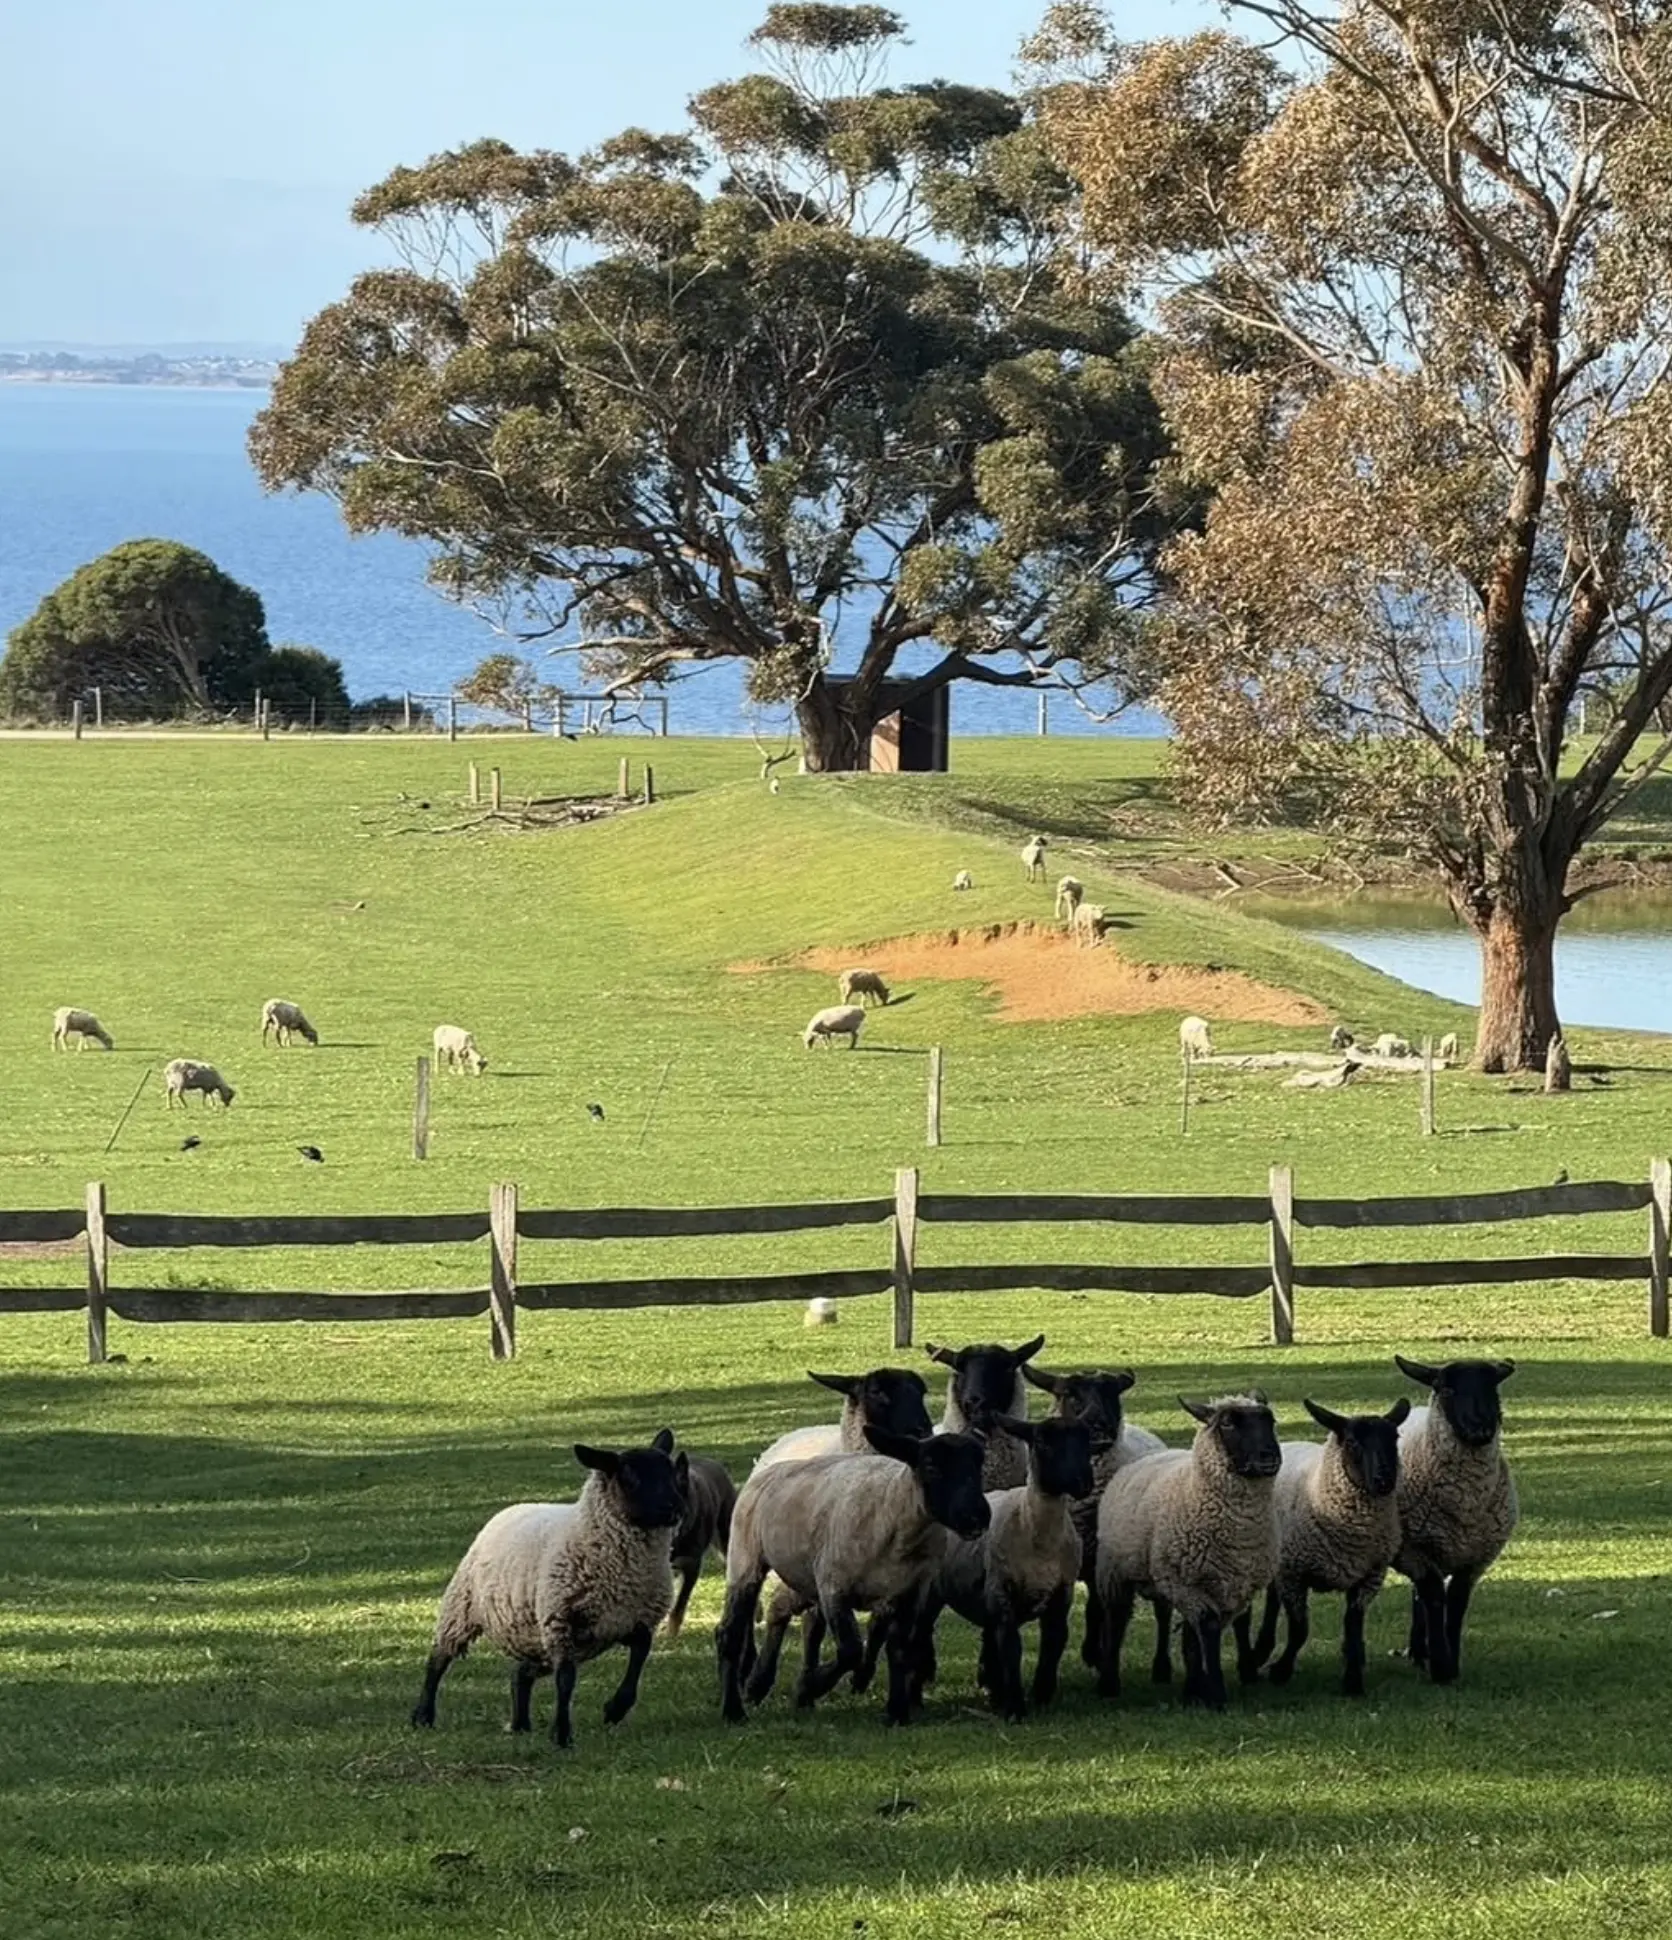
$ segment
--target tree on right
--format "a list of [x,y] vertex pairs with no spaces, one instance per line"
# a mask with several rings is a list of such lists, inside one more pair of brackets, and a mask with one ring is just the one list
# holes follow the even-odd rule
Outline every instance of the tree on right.
[[[1146,304],[1159,323],[1155,378],[1185,481],[1214,495],[1205,528],[1174,543],[1167,564],[1177,588],[1161,645],[1182,778],[1197,804],[1220,816],[1306,813],[1328,828],[1397,842],[1435,867],[1484,954],[1477,1064],[1489,1072],[1539,1066],[1557,1030],[1553,951],[1576,856],[1672,751],[1660,725],[1672,683],[1668,558],[1672,504],[1672,8],[1498,0],[1355,0],[1340,6],[1229,0],[1245,31],[1122,45],[1092,6],[1055,6],[1028,48],[1054,153],[1083,188],[1083,245],[1111,293]],[[1576,737],[1581,694],[1593,702],[1592,732]]]

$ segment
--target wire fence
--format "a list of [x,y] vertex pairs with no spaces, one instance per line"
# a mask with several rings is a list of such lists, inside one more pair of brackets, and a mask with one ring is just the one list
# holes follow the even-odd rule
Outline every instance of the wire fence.
[[466,700],[457,690],[437,692],[406,690],[341,705],[262,694],[259,689],[248,704],[209,711],[183,709],[161,717],[153,710],[128,712],[96,686],[72,702],[67,716],[39,725],[69,726],[77,735],[110,727],[189,724],[262,734],[379,732],[442,734],[454,740],[460,733],[509,730],[575,739],[584,735],[635,734],[666,738],[670,731],[668,697],[664,694],[594,694],[554,690],[513,706],[489,706]]

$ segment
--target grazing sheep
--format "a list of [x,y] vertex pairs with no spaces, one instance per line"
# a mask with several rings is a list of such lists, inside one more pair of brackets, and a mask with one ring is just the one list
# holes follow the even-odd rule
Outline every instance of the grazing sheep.
[[[952,1545],[939,1575],[935,1603],[944,1602],[982,1631],[981,1680],[998,1712],[1013,1720],[1027,1715],[1022,1675],[1022,1626],[1037,1620],[1041,1629],[1031,1700],[1036,1709],[1054,1698],[1075,1589],[1081,1573],[1082,1549],[1073,1510],[1093,1489],[1092,1433],[1083,1423],[1056,1417],[1035,1424],[1019,1419],[1003,1419],[1004,1431],[1029,1446],[1026,1484],[987,1494],[990,1522],[984,1535]],[[923,1618],[924,1628],[933,1623],[933,1605]]]
[[669,1644],[677,1640],[692,1593],[700,1575],[705,1554],[712,1546],[723,1560],[728,1547],[730,1523],[737,1491],[729,1473],[718,1460],[689,1454],[683,1514],[672,1539],[669,1562],[680,1578],[677,1594],[666,1619],[665,1636]]
[[857,1375],[809,1372],[809,1378],[844,1397],[839,1423],[794,1429],[777,1438],[756,1460],[756,1468],[788,1461],[803,1461],[841,1453],[868,1453],[865,1426],[877,1426],[896,1436],[919,1437],[933,1432],[926,1405],[927,1385],[915,1371],[884,1367]]
[[83,1050],[89,1038],[98,1041],[106,1051],[114,1051],[114,1041],[92,1012],[67,1006],[55,1010],[53,1022],[52,1045],[54,1050],[68,1050],[68,1037],[75,1034],[78,1039],[77,1050]]
[[972,874],[966,870],[958,870],[953,878],[952,887],[955,892],[972,891],[974,886]]
[[1287,1643],[1268,1673],[1273,1684],[1286,1685],[1309,1634],[1308,1597],[1311,1591],[1344,1593],[1346,1601],[1342,1644],[1343,1690],[1348,1696],[1364,1695],[1365,1616],[1400,1548],[1400,1525],[1396,1497],[1399,1475],[1399,1428],[1411,1409],[1403,1396],[1386,1414],[1342,1416],[1308,1399],[1302,1405],[1329,1434],[1325,1443],[1284,1443],[1275,1494],[1280,1534],[1280,1558],[1276,1579],[1269,1587],[1253,1662],[1264,1666],[1275,1645],[1279,1608],[1287,1615]]
[[858,1037],[865,1019],[865,1010],[858,1006],[841,1006],[820,1010],[809,1021],[802,1035],[804,1046],[810,1050],[816,1042],[828,1043],[836,1037],[847,1036],[851,1050],[856,1050]]
[[[917,1690],[913,1653],[920,1617],[943,1562],[949,1536],[974,1537],[987,1527],[990,1511],[981,1487],[982,1442],[960,1433],[903,1438],[869,1426],[865,1435],[874,1452],[755,1469],[738,1495],[728,1551],[726,1606],[715,1640],[721,1669],[723,1715],[732,1722],[744,1719],[744,1698],[758,1704],[772,1691],[788,1615],[807,1610],[804,1667],[797,1693],[798,1706],[811,1706],[866,1661],[855,1612],[874,1611],[874,1636],[886,1643],[889,1667],[888,1720],[907,1723]],[[770,1628],[758,1658],[749,1670],[756,1606],[769,1572],[781,1578],[785,1621]],[[819,1662],[826,1630],[834,1634],[836,1653],[831,1665]]]
[[225,1108],[230,1106],[236,1094],[234,1087],[227,1083],[213,1066],[186,1058],[177,1058],[169,1062],[164,1068],[165,1104],[171,1108],[177,1100],[184,1108],[184,1094],[190,1091],[201,1092],[207,1105],[211,1097],[218,1097]]
[[[1282,1458],[1271,1410],[1258,1391],[1204,1403],[1180,1402],[1200,1424],[1190,1450],[1152,1454],[1115,1473],[1103,1495],[1098,1520],[1097,1587],[1102,1606],[1098,1689],[1111,1697],[1119,1692],[1121,1648],[1137,1595],[1148,1597],[1156,1612],[1157,1640],[1152,1676],[1157,1683],[1171,1682],[1170,1625],[1175,1610],[1184,1624],[1185,1702],[1223,1709],[1226,1697],[1221,1651],[1222,1634],[1276,1574],[1280,1548],[1273,1486]],[[1239,1674],[1245,1683],[1257,1675],[1249,1654],[1239,1648]]]
[[988,1438],[982,1485],[989,1490],[1018,1486],[1026,1479],[1027,1455],[1025,1446],[1003,1430],[1003,1418],[1027,1418],[1028,1392],[1022,1368],[1045,1344],[1043,1333],[1014,1350],[995,1344],[976,1344],[955,1350],[925,1343],[929,1357],[952,1371],[939,1432],[981,1434]]
[[1436,1367],[1394,1356],[1397,1367],[1411,1380],[1432,1389],[1433,1405],[1415,1407],[1401,1428],[1398,1503],[1402,1539],[1394,1567],[1413,1581],[1410,1656],[1436,1684],[1454,1681],[1459,1674],[1463,1623],[1474,1587],[1507,1543],[1519,1519],[1516,1486],[1501,1448],[1501,1384],[1515,1372],[1514,1361],[1463,1360]]
[[1043,880],[1045,872],[1044,864],[1048,845],[1047,839],[1042,835],[1034,835],[1024,846],[1020,852],[1027,880]]
[[1052,1396],[1051,1417],[1081,1422],[1092,1434],[1093,1488],[1073,1506],[1074,1523],[1082,1545],[1081,1578],[1088,1592],[1082,1659],[1090,1667],[1096,1669],[1101,1616],[1096,1587],[1097,1520],[1100,1497],[1114,1473],[1147,1455],[1164,1451],[1167,1445],[1154,1433],[1124,1419],[1123,1397],[1136,1383],[1132,1370],[1056,1374],[1027,1364],[1023,1369],[1024,1379]]
[[1056,888],[1055,917],[1071,926],[1074,914],[1084,897],[1084,885],[1072,875],[1065,875],[1059,879]]
[[1329,1034],[1328,1047],[1331,1052],[1340,1052],[1352,1048],[1355,1043],[1354,1034],[1343,1026],[1337,1024]]
[[561,1748],[572,1744],[571,1704],[578,1666],[617,1644],[626,1644],[629,1656],[623,1681],[604,1707],[605,1722],[618,1723],[632,1710],[654,1632],[673,1600],[670,1545],[685,1509],[688,1462],[684,1453],[673,1455],[674,1433],[664,1428],[649,1447],[617,1451],[574,1445],[575,1457],[590,1471],[578,1501],[520,1503],[499,1511],[480,1529],[443,1593],[421,1696],[411,1715],[414,1726],[433,1726],[437,1688],[450,1665],[484,1635],[513,1658],[511,1731],[529,1730],[532,1686],[549,1670],[555,1676],[557,1699],[551,1736]]
[[1441,1062],[1450,1063],[1459,1056],[1459,1040],[1457,1032],[1443,1034],[1436,1048],[1436,1055]]
[[433,1034],[433,1064],[438,1073],[445,1065],[456,1074],[465,1069],[478,1077],[487,1069],[487,1060],[479,1051],[472,1033],[458,1026],[444,1024],[436,1027]]
[[844,1004],[852,1003],[856,997],[864,1003],[874,1000],[886,1008],[890,1001],[889,988],[879,972],[865,968],[854,968],[842,973],[839,984],[839,992]]
[[1210,1026],[1207,1020],[1193,1015],[1182,1019],[1179,1026],[1179,1039],[1181,1051],[1186,1058],[1192,1061],[1213,1056]]
[[262,1043],[267,1044],[269,1031],[273,1032],[280,1047],[287,1046],[292,1035],[300,1035],[312,1046],[318,1046],[318,1033],[297,1005],[282,999],[271,999],[264,1004],[261,1023]]
[[803,1325],[809,1328],[837,1324],[840,1316],[837,1300],[826,1297],[815,1297],[810,1299],[804,1312]]
[[1410,1042],[1390,1032],[1381,1034],[1374,1042],[1372,1049],[1376,1056],[1384,1058],[1405,1058],[1411,1055]]
[[1081,901],[1075,908],[1070,921],[1070,933],[1076,947],[1096,947],[1109,919],[1104,905]]

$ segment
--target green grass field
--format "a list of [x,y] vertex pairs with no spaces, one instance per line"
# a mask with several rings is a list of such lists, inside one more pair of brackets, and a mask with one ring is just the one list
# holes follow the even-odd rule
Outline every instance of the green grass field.
[[[573,1440],[640,1440],[664,1422],[739,1471],[781,1428],[828,1413],[802,1369],[892,1360],[885,1301],[850,1302],[837,1329],[808,1336],[795,1308],[524,1316],[516,1362],[492,1364],[483,1323],[110,1329],[119,1363],[88,1369],[79,1315],[0,1322],[0,1934],[275,1935],[798,1935],[1346,1935],[1672,1932],[1672,1755],[1647,1667],[1667,1591],[1666,1344],[1646,1340],[1640,1286],[1550,1286],[1364,1296],[1300,1293],[1296,1349],[1265,1346],[1265,1303],[1041,1295],[920,1300],[920,1338],[1049,1338],[1046,1365],[1132,1362],[1135,1416],[1183,1441],[1174,1395],[1259,1379],[1289,1435],[1312,1434],[1299,1398],[1380,1406],[1404,1389],[1389,1354],[1511,1353],[1521,1368],[1505,1394],[1525,1521],[1476,1603],[1462,1687],[1433,1691],[1383,1652],[1402,1638],[1403,1594],[1391,1590],[1372,1616],[1372,1697],[1351,1707],[1335,1693],[1336,1612],[1322,1609],[1296,1683],[1196,1718],[1134,1683],[1119,1706],[1100,1706],[1075,1662],[1056,1711],[1011,1729],[977,1708],[970,1637],[952,1626],[925,1722],[890,1735],[873,1696],[795,1716],[782,1695],[740,1731],[719,1724],[709,1639],[719,1588],[706,1577],[680,1646],[652,1658],[639,1711],[613,1733],[598,1718],[615,1666],[582,1672],[574,1754],[501,1736],[506,1678],[490,1653],[453,1671],[433,1737],[406,1727],[440,1586],[480,1520],[506,1500],[574,1491]],[[620,747],[508,740],[467,748],[392,739],[363,743],[6,743],[0,750],[6,901],[0,936],[0,1207],[74,1206],[97,1177],[117,1209],[293,1212],[478,1208],[503,1177],[532,1205],[704,1204],[886,1194],[901,1163],[946,1190],[1259,1191],[1278,1160],[1318,1195],[1474,1189],[1643,1174],[1667,1146],[1672,1044],[1576,1032],[1575,1058],[1614,1065],[1613,1086],[1560,1098],[1450,1072],[1439,1082],[1441,1137],[1421,1140],[1410,1080],[1294,1095],[1269,1075],[1205,1074],[1188,1138],[1177,1131],[1176,1013],[1009,1025],[976,982],[925,983],[870,1023],[862,1053],[806,1054],[795,1033],[833,988],[824,975],[728,967],[923,930],[1049,915],[1013,853],[1035,823],[1125,925],[1111,940],[1141,961],[1234,967],[1315,998],[1354,1027],[1440,1033],[1468,1018],[1272,926],[1147,888],[1133,869],[1181,833],[1150,747],[1116,743],[970,743],[949,778],[788,780],[769,796],[740,744],[656,744],[659,806],[563,833],[458,832],[466,755],[501,763],[512,795],[603,791]],[[480,1284],[485,1248],[114,1255],[116,1285],[377,1287]],[[770,1239],[523,1247],[526,1279],[783,1270],[885,1259],[883,1227]],[[1259,1259],[1259,1232],[986,1228],[929,1232],[920,1258]],[[1303,1252],[1640,1250],[1638,1219],[1431,1234],[1303,1235]],[[492,1062],[484,1080],[437,1081],[432,1158],[410,1159],[411,1068],[438,1020],[472,1027]],[[240,1092],[226,1118],[165,1112],[158,1072],[179,1054],[216,1060]],[[318,1052],[262,1050],[258,1011],[276,993],[303,1001],[326,1040]],[[49,1014],[65,1001],[95,1008],[117,1036],[116,1054],[52,1055]],[[946,1146],[923,1150],[924,1048],[947,1050]],[[0,1260],[0,1284],[75,1283],[75,1255]],[[1316,1043],[1322,1034],[1243,1024],[1215,1031],[1230,1049]],[[146,1069],[153,1074],[111,1154],[103,1147]]]

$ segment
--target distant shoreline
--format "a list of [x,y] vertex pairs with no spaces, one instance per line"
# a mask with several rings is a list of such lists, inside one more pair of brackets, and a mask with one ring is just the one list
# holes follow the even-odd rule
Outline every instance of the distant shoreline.
[[8,385],[92,389],[201,390],[228,391],[263,391],[271,388],[272,377],[194,379],[187,377],[140,378],[110,374],[35,370],[0,370],[0,385]]

